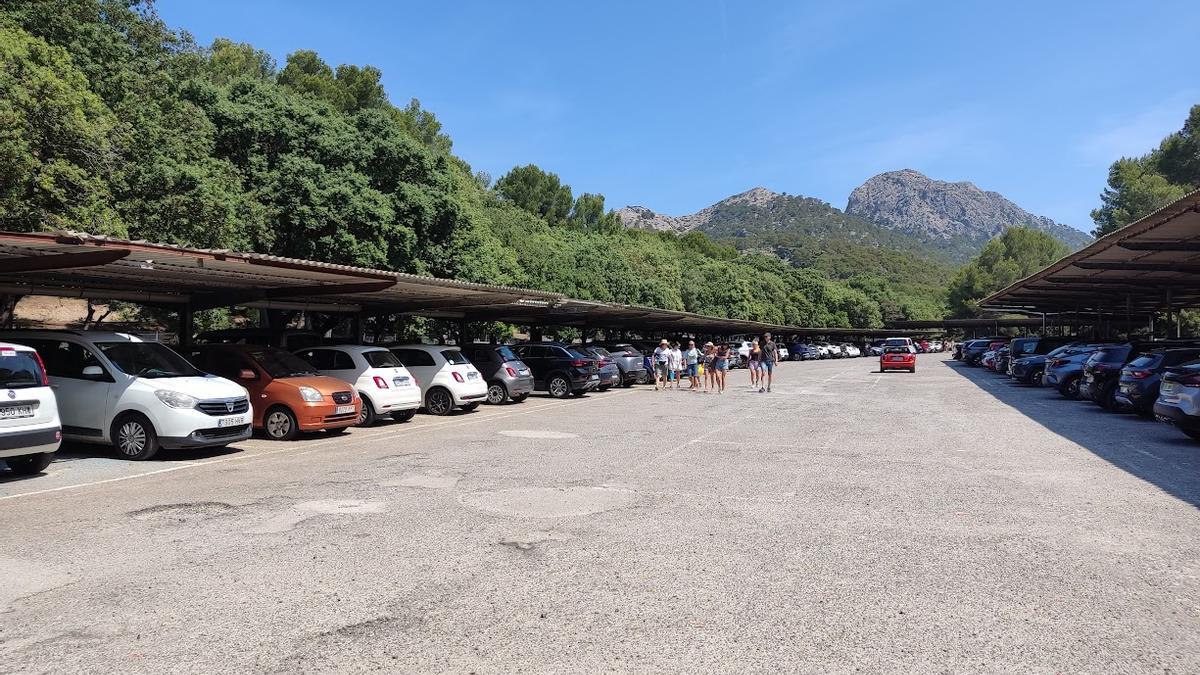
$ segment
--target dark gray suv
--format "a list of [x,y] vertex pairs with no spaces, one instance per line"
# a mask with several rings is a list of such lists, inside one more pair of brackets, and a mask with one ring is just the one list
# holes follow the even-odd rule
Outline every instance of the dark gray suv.
[[505,345],[492,345],[469,345],[462,350],[470,361],[480,372],[488,385],[487,402],[491,404],[499,404],[509,400],[519,403],[525,400],[534,389],[534,378],[529,368],[522,362],[511,348]]
[[608,351],[610,357],[619,369],[622,381],[622,386],[629,387],[643,378],[646,373],[643,355],[635,346],[629,343],[615,342],[595,342],[588,345],[602,348]]

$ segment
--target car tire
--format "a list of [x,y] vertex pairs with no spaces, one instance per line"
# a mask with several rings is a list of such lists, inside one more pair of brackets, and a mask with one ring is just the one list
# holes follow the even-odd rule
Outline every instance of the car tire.
[[1044,383],[1043,379],[1044,377],[1044,370],[1037,370],[1033,375],[1031,380],[1031,384],[1038,387],[1042,387]]
[[603,392],[607,391],[610,387],[610,385],[602,385],[597,387],[597,391]]
[[1080,400],[1080,392],[1081,376],[1077,375],[1069,378],[1060,385],[1059,390],[1061,395],[1071,400]]
[[578,398],[583,396],[588,392],[585,390],[579,389],[581,390],[575,390],[571,391],[571,396]]
[[463,410],[470,412],[477,410],[480,407],[481,403],[477,402],[472,402],[462,406]]
[[341,435],[347,433],[351,427],[346,426],[344,427],[331,428],[326,430],[329,435]]
[[498,405],[502,404],[509,399],[509,395],[507,389],[503,383],[498,381],[494,381],[489,384],[487,398],[487,403],[494,405]]
[[570,381],[565,377],[561,375],[552,375],[547,382],[547,390],[552,397],[562,399],[567,398],[571,393],[571,388]]
[[455,408],[453,398],[449,391],[441,387],[434,387],[427,392],[425,398],[425,409],[427,413],[437,416],[444,416],[450,414]]
[[523,394],[516,396],[512,397],[512,401],[515,403],[523,403],[529,396],[528,392],[527,394]]
[[[632,379],[625,379],[623,378],[621,386],[624,388],[631,388],[636,381]],[[640,379],[640,376],[637,378]]]
[[1190,438],[1197,441],[1200,441],[1200,429],[1182,429],[1181,427],[1181,431]]
[[397,422],[406,422],[414,418],[417,409],[410,409],[408,410],[398,411],[391,413],[392,419]]
[[1119,410],[1119,406],[1115,399],[1116,387],[1114,387],[1103,390],[1096,402],[1103,408],[1108,411],[1115,412]]
[[638,376],[636,382],[638,384],[649,384],[652,380],[650,376],[647,371],[643,370]]
[[143,461],[152,458],[160,448],[156,433],[152,425],[146,417],[138,413],[126,413],[117,418],[113,425],[110,436],[114,450],[120,458],[137,461]]
[[38,453],[38,454],[9,457],[4,460],[13,474],[21,476],[25,476],[34,475],[42,472],[49,466],[53,459],[55,453]]
[[297,419],[290,409],[285,406],[279,405],[266,410],[263,417],[263,431],[271,440],[284,441],[290,441],[295,439],[299,432]]
[[368,398],[360,394],[361,404],[360,414],[358,419],[357,426],[364,427],[372,426],[377,421],[377,416],[373,406]]
[[913,367],[909,369],[910,374],[911,373],[915,373],[917,368]]

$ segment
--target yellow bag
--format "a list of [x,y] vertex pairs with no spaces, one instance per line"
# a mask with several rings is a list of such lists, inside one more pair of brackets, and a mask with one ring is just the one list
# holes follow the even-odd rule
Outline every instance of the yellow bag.
[[697,366],[697,370],[698,376],[703,376],[704,374],[704,368],[703,364],[698,364]]

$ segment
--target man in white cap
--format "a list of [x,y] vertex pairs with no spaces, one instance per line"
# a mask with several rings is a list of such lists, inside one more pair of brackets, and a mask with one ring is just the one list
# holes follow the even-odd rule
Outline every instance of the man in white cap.
[[655,372],[655,389],[659,390],[661,385],[662,390],[665,390],[669,385],[668,377],[669,373],[669,361],[671,353],[671,348],[667,339],[663,339],[658,347],[654,350],[652,358]]

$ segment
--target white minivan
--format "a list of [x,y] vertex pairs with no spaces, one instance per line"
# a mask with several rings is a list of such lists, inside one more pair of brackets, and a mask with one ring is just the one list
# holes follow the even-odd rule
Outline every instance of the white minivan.
[[35,350],[27,346],[0,342],[0,459],[7,464],[11,472],[18,475],[32,475],[42,472],[50,463],[61,442],[61,430],[55,395],[47,378],[44,367]]
[[234,382],[199,371],[169,347],[128,334],[96,331],[25,330],[0,332],[0,339],[33,347],[41,357],[58,402],[64,439],[113,445],[119,457],[141,461],[151,457],[160,449],[219,447],[250,438],[252,432],[250,403],[246,389]]
[[403,345],[388,347],[420,382],[426,412],[435,415],[447,415],[457,406],[469,411],[476,409],[486,399],[488,386],[481,374],[462,353],[458,347],[442,345]]
[[396,355],[384,347],[351,345],[334,345],[302,349],[294,352],[314,367],[320,374],[347,382],[356,388],[362,401],[358,425],[369,426],[375,422],[378,416],[387,415],[398,421],[410,420],[422,403],[422,393],[419,384]]

